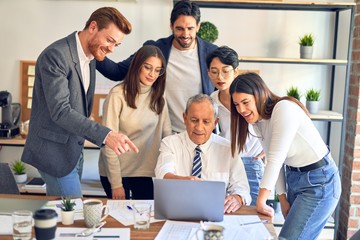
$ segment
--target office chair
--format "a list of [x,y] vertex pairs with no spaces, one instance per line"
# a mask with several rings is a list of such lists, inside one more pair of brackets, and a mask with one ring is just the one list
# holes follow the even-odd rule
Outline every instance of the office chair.
[[0,163],[0,194],[20,194],[19,191],[17,184],[8,164],[9,163]]

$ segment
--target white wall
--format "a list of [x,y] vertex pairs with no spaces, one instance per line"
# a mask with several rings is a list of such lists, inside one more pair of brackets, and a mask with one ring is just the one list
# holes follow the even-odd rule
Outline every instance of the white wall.
[[[19,102],[19,91],[20,87],[19,82],[20,60],[35,60],[40,53],[46,46],[55,41],[66,36],[74,31],[83,29],[86,21],[94,10],[104,6],[110,6],[118,8],[122,14],[133,24],[133,30],[131,34],[126,36],[122,44],[109,57],[115,60],[120,60],[126,58],[140,47],[145,40],[154,39],[170,35],[169,21],[171,10],[173,5],[172,0],[130,0],[108,1],[78,1],[74,0],[70,1],[54,0],[0,0],[0,29],[2,33],[0,39],[0,43],[2,56],[0,60],[0,90],[6,90],[12,93],[13,98],[13,102]],[[85,150],[86,165],[84,171],[84,178],[98,178],[97,166],[98,150]],[[21,147],[3,147],[0,151],[0,162],[11,162],[20,158],[23,150]],[[29,175],[32,176],[38,175],[37,171],[29,165]],[[104,78],[98,73],[98,83],[105,82]]]
[[[2,56],[0,60],[0,90],[7,90],[12,93],[14,102],[19,101],[19,60],[35,60],[42,50],[52,42],[67,35],[76,30],[81,30],[91,13],[96,9],[103,6],[112,6],[118,8],[130,21],[133,25],[133,32],[126,37],[122,45],[109,57],[115,60],[124,59],[140,47],[145,40],[161,38],[170,34],[169,23],[170,13],[173,5],[172,0],[150,0],[87,1],[35,0],[0,0],[0,29],[2,33],[0,43]],[[299,54],[298,37],[305,33],[314,33],[315,40],[314,58],[331,58],[330,52],[333,46],[332,38],[333,34],[332,26],[334,19],[332,14],[319,12],[296,12],[225,9],[204,9],[202,11],[202,21],[211,21],[219,28],[219,38],[215,43],[219,45],[227,45],[237,50],[240,56],[275,57],[297,58]],[[329,94],[328,86],[330,75],[329,67],[317,65],[293,65],[242,63],[240,67],[244,69],[258,69],[264,79],[275,93],[285,95],[288,88],[292,85],[298,86],[302,92],[312,87],[322,89],[321,109],[327,109]],[[84,173],[86,178],[97,178],[97,163],[98,151],[86,150],[85,155],[87,162]],[[3,147],[0,153],[0,161],[8,162],[20,158],[23,148]],[[347,45],[348,23],[346,15],[340,23],[341,31],[339,57],[345,58]],[[336,79],[338,91],[336,110],[342,112],[343,91],[342,86],[344,68],[340,68]],[[325,137],[326,124],[316,122]],[[98,83],[101,84],[107,81],[98,73]],[[334,142],[331,147],[335,149],[339,147],[339,142]],[[340,138],[338,131],[333,139]],[[30,174],[36,174],[35,170]]]

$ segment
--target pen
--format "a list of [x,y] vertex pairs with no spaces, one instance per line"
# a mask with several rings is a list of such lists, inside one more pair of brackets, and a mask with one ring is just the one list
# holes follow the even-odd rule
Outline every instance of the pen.
[[133,208],[131,206],[127,205],[126,206],[129,210],[133,210]]
[[262,221],[258,221],[245,223],[240,224],[240,226],[249,225],[261,223],[266,223],[269,221],[267,220],[260,220]]
[[113,236],[109,235],[94,235],[93,237],[94,239],[99,238],[120,238],[120,236],[118,235],[111,235]]

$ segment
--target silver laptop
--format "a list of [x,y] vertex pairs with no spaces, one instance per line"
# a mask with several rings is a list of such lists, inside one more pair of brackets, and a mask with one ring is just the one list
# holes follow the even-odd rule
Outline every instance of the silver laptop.
[[177,180],[169,179],[154,179],[154,204],[155,218],[158,219],[185,220],[200,221],[200,220],[207,221],[223,221],[224,211],[225,189],[225,182],[209,181]]
[[13,211],[20,210],[28,210],[33,212],[33,213],[37,210],[43,207],[47,202],[47,200],[43,200],[25,199],[5,198],[1,198],[0,201],[0,215],[10,215]]

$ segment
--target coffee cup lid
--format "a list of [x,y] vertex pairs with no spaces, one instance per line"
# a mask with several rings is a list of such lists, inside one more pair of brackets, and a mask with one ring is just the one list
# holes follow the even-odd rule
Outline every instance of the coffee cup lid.
[[43,220],[55,218],[58,216],[55,210],[51,209],[38,209],[40,210],[36,210],[34,215],[33,218],[36,219]]

